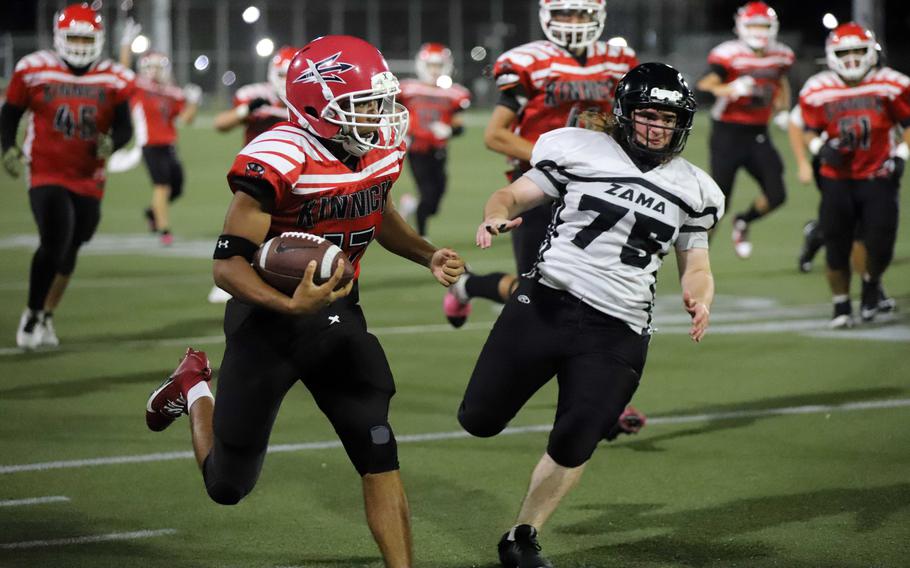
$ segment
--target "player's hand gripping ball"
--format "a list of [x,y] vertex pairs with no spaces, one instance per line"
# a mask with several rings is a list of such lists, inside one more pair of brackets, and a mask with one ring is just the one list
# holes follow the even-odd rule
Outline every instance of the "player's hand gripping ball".
[[347,285],[354,277],[354,268],[347,256],[340,248],[324,238],[303,232],[285,232],[266,241],[254,255],[253,266],[262,279],[271,286],[288,295],[293,295],[311,261],[316,261],[317,264],[313,279],[315,285],[321,285],[328,281],[341,262],[344,267],[343,275],[335,289],[340,289]]

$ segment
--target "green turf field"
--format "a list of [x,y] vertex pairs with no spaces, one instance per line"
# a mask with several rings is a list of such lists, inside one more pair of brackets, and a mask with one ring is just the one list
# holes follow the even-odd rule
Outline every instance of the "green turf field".
[[[643,432],[597,451],[580,485],[542,531],[544,551],[557,567],[675,567],[898,568],[910,565],[910,318],[910,218],[905,211],[895,261],[884,283],[903,311],[889,321],[838,333],[828,332],[829,296],[821,271],[799,275],[795,261],[803,223],[814,215],[816,189],[798,184],[782,132],[774,135],[788,162],[789,202],[770,218],[754,226],[755,255],[748,262],[736,259],[729,241],[729,221],[723,222],[712,255],[718,294],[709,336],[698,346],[688,340],[673,266],[664,267],[654,336],[644,379],[634,402],[653,419]],[[364,521],[358,479],[338,445],[318,445],[336,437],[301,385],[289,393],[272,436],[274,447],[255,492],[235,508],[211,504],[190,456],[186,419],[160,435],[147,432],[142,415],[148,393],[173,368],[187,344],[205,349],[217,366],[222,354],[221,307],[208,304],[211,250],[230,197],[223,177],[240,144],[240,132],[222,136],[201,126],[183,131],[179,148],[188,172],[187,194],[172,211],[177,244],[165,251],[146,233],[141,211],[151,194],[144,168],[111,177],[97,239],[82,253],[74,281],[55,319],[63,347],[54,352],[18,353],[13,337],[26,296],[34,229],[23,182],[0,178],[0,567],[235,567],[378,567],[382,564]],[[424,271],[373,246],[365,258],[361,288],[367,319],[384,344],[399,386],[391,407],[413,518],[417,566],[429,568],[493,567],[497,538],[513,521],[531,469],[546,445],[544,427],[553,420],[555,389],[545,388],[516,418],[508,435],[482,440],[462,437],[454,412],[494,314],[493,305],[479,301],[467,327],[451,331],[439,310],[443,291]],[[482,147],[479,110],[466,135],[452,143],[449,194],[431,228],[432,241],[460,249],[476,271],[512,268],[510,248],[504,239],[482,254],[471,245],[485,195],[503,184],[504,161]],[[686,157],[706,167],[707,126],[702,116]],[[731,210],[740,210],[756,193],[756,186],[742,174]],[[411,177],[404,174],[394,191],[412,191]]]

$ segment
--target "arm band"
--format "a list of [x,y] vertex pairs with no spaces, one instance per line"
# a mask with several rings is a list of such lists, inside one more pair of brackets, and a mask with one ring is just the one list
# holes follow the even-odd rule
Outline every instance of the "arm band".
[[260,246],[245,238],[235,235],[222,234],[218,238],[214,252],[213,258],[217,260],[221,260],[230,258],[234,256],[241,256],[251,262]]
[[453,126],[452,129],[452,137],[460,136],[460,135],[464,133],[464,127],[463,125],[459,125],[457,126]]

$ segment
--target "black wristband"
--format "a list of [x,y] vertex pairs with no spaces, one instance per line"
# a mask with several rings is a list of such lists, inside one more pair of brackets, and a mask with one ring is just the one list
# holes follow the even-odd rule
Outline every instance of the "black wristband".
[[455,137],[460,135],[464,133],[464,126],[462,125],[452,126],[452,137]]
[[221,260],[230,258],[234,256],[241,256],[251,262],[259,246],[248,239],[234,235],[222,234],[218,238],[214,252],[213,258],[217,260]]

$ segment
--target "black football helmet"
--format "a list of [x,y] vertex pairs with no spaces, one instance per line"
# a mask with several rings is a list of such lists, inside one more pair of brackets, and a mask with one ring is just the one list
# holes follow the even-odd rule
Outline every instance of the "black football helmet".
[[[618,138],[620,142],[626,150],[649,162],[664,162],[677,155],[683,150],[692,127],[697,106],[693,92],[679,71],[664,63],[650,62],[641,64],[628,72],[618,83],[615,91],[614,114],[619,126]],[[670,142],[662,148],[658,149],[639,144],[636,140],[633,115],[635,109],[652,108],[676,113],[677,119]]]

